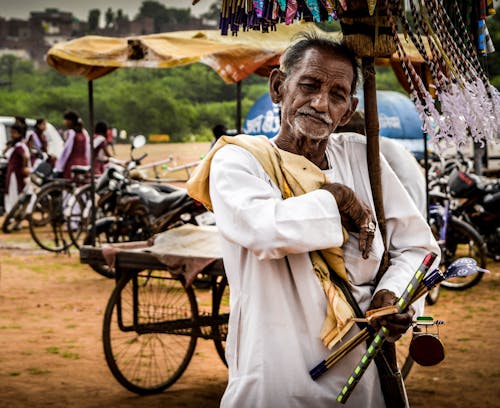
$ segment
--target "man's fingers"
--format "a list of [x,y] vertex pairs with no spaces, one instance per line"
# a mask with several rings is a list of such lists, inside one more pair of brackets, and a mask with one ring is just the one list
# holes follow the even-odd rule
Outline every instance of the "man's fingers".
[[370,218],[367,218],[371,221],[367,222],[365,221],[363,226],[360,227],[359,240],[359,249],[362,253],[362,258],[367,259],[372,246],[372,244],[374,239],[376,227],[374,222],[371,219],[371,214],[369,214]]

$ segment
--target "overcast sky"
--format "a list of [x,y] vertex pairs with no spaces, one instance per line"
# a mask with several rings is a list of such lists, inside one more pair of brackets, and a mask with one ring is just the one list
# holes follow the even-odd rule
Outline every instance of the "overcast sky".
[[[103,14],[110,6],[114,10],[120,9],[132,19],[137,14],[143,0],[86,0],[84,1],[74,0],[0,0],[0,16],[6,18],[18,18],[28,20],[31,11],[43,11],[47,8],[57,8],[62,11],[70,11],[78,18],[82,20],[87,20],[89,10],[95,8],[100,9]],[[193,7],[191,0],[155,0],[163,4],[168,8],[190,8],[192,15],[197,16],[207,11],[209,7],[215,0],[202,0]]]

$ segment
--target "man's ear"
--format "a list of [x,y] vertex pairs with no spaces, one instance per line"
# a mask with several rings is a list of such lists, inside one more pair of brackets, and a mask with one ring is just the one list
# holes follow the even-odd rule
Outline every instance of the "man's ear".
[[339,123],[339,126],[343,126],[347,124],[356,110],[359,100],[357,97],[351,96],[351,100],[350,107],[346,112]]
[[285,77],[284,73],[276,68],[271,71],[269,79],[269,91],[272,102],[277,104],[277,103],[281,102],[282,96],[282,90]]

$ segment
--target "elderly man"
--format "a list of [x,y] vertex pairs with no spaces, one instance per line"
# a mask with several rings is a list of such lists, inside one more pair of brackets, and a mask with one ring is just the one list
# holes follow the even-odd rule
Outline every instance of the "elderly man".
[[[214,210],[217,225],[220,232],[224,264],[230,288],[230,317],[226,353],[229,369],[229,382],[221,403],[222,407],[330,407],[338,405],[335,398],[367,348],[361,344],[315,382],[310,378],[309,370],[360,329],[351,321],[352,309],[339,287],[331,282],[325,268],[347,283],[362,311],[392,304],[401,293],[428,252],[437,252],[438,248],[428,227],[399,181],[382,158],[382,168],[388,247],[392,263],[378,283],[376,277],[384,250],[382,238],[375,226],[373,203],[366,161],[365,136],[350,134],[334,134],[335,128],[348,122],[357,105],[355,94],[359,68],[354,55],[342,44],[311,34],[305,34],[282,55],[280,69],[273,70],[270,77],[270,94],[274,102],[281,104],[282,126],[274,142],[260,137],[239,136],[221,139],[204,161],[188,184],[188,192]],[[371,364],[346,405],[353,407],[384,407],[385,403],[376,366]],[[391,315],[374,324],[385,324],[395,339],[411,325],[412,312]]]

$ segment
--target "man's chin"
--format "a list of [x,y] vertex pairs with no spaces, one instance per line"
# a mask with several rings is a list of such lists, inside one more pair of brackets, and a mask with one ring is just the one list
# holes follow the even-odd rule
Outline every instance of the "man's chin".
[[327,124],[319,124],[318,121],[306,120],[296,120],[294,126],[296,133],[302,134],[306,136],[311,139],[321,140],[330,137],[328,136],[333,132]]

